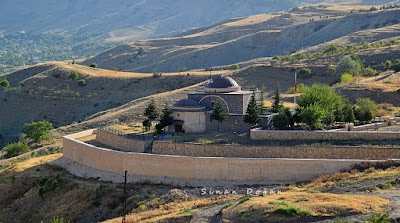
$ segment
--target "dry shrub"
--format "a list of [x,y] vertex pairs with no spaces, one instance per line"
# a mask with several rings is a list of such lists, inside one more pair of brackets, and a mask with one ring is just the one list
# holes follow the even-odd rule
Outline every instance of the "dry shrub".
[[392,104],[388,103],[380,103],[382,104],[378,104],[378,108],[381,109],[387,110],[385,109],[396,107]]
[[316,185],[319,184],[326,183],[330,183],[325,185],[330,185],[335,183],[332,181],[338,181],[343,179],[351,175],[350,173],[346,172],[339,172],[332,174],[328,175],[324,175],[317,178],[312,181],[312,183]]

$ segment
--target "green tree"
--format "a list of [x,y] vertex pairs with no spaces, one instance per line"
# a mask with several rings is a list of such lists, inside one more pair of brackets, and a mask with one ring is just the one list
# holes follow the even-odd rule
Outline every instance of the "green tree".
[[90,67],[95,68],[97,67],[97,64],[96,63],[92,63],[91,65],[90,63]]
[[70,73],[69,77],[71,80],[75,80],[79,78],[80,75],[76,72],[74,71]]
[[384,63],[384,68],[388,70],[391,69],[392,65],[392,64],[391,60],[386,60],[385,65]]
[[353,75],[349,73],[346,73],[346,72],[342,74],[341,77],[341,83],[344,84],[348,84],[353,82],[354,80]]
[[343,111],[344,115],[344,122],[347,123],[351,123],[355,121],[355,116],[354,111],[351,105],[350,104],[346,104]]
[[237,64],[232,64],[234,65],[231,65],[230,69],[233,70],[237,70],[241,67]]
[[218,121],[218,132],[219,130],[219,123],[220,123],[226,119],[228,115],[226,110],[221,100],[219,99],[218,99],[215,104],[214,108],[211,114],[211,118]]
[[310,127],[313,129],[322,129],[324,126],[322,122],[326,112],[324,110],[321,105],[317,104],[311,104],[301,110],[299,114],[299,118]]
[[279,111],[278,115],[274,116],[272,120],[273,124],[274,127],[278,129],[286,129],[290,126],[293,126],[294,124],[294,119],[289,109],[284,107],[281,107]]
[[244,122],[251,124],[253,126],[260,122],[261,120],[260,116],[261,114],[260,106],[257,103],[255,96],[255,92],[254,91],[250,98],[250,100],[248,106],[246,110],[246,113],[244,118]]
[[17,142],[19,143],[15,143],[9,144],[2,149],[6,152],[5,157],[5,158],[9,158],[17,156],[25,153],[29,151],[29,146],[21,142]]
[[[307,87],[302,95],[298,100],[298,104],[299,106],[298,111],[300,120],[307,124],[312,123],[313,125],[309,127],[317,128],[321,128],[319,121],[322,125],[322,127],[332,124],[336,120],[340,120],[339,111],[343,108],[344,104],[344,100],[342,96],[338,94],[331,88],[327,85],[323,84],[314,84],[310,87]],[[314,123],[310,121],[309,114],[310,110],[317,110],[320,114],[315,116],[320,119]],[[307,109],[307,112],[303,112],[302,116],[301,114],[304,109]]]
[[332,65],[333,64],[328,64],[326,68],[326,71],[330,74],[337,72],[336,71],[336,66]]
[[338,46],[334,45],[329,45],[328,48],[327,48],[323,51],[326,53],[331,53],[329,54],[333,55],[341,50],[340,49]]
[[372,68],[370,67],[365,67],[367,68],[363,68],[362,71],[362,75],[365,76],[370,77],[378,75],[378,72]]
[[0,81],[0,88],[6,88],[10,86],[10,82],[5,78],[1,80]]
[[358,59],[360,58],[353,56],[349,56],[351,57],[346,57],[341,60],[338,64],[337,67],[337,71],[340,75],[344,73],[348,73],[353,75],[354,76],[359,76],[361,73],[363,66],[363,64],[361,60]]
[[51,138],[50,132],[53,128],[52,123],[51,123],[47,121],[40,121],[38,122],[33,122],[26,124],[24,124],[23,131],[24,134],[26,134],[26,137],[35,141],[36,142],[40,142],[44,140],[50,140]]
[[149,118],[147,119],[153,120],[158,118],[159,116],[159,112],[157,111],[157,107],[154,99],[152,98],[147,107],[144,113],[145,116]]
[[299,76],[303,78],[307,78],[311,76],[312,72],[313,71],[309,68],[302,68],[299,72]]
[[369,122],[377,115],[378,111],[378,107],[376,103],[372,100],[369,98],[359,98],[356,100],[355,111],[355,116],[357,120],[364,123]]
[[152,123],[150,119],[147,119],[143,121],[142,124],[145,131],[149,131],[151,127]]
[[272,103],[272,112],[278,113],[283,106],[281,101],[281,97],[280,88],[279,83],[275,93],[273,105]]
[[172,116],[172,111],[170,105],[167,103],[166,103],[163,108],[160,120],[160,125],[161,129],[171,125],[173,124],[174,118]]

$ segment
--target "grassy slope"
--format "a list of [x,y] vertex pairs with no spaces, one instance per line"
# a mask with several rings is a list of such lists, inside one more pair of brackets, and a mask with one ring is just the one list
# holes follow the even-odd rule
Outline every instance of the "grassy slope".
[[[356,214],[390,210],[390,200],[374,196],[354,195],[355,191],[367,193],[364,186],[368,185],[368,191],[376,191],[394,193],[396,185],[394,179],[400,176],[400,168],[392,168],[385,171],[381,170],[369,169],[363,172],[358,172],[335,174],[318,178],[309,184],[297,186],[281,187],[285,191],[281,194],[271,195],[263,197],[255,196],[244,202],[238,202],[243,195],[235,196],[231,195],[227,196],[208,197],[201,196],[195,192],[190,192],[193,188],[180,188],[184,190],[177,190],[173,187],[164,185],[132,184],[128,185],[128,212],[133,213],[128,216],[128,221],[141,222],[157,221],[164,222],[185,222],[191,219],[197,209],[215,204],[222,204],[231,203],[232,205],[223,211],[223,218],[229,220],[247,222],[254,220],[282,219],[289,222],[299,218],[287,217],[272,213],[276,209],[287,204],[291,204],[311,212],[311,219],[319,219],[325,217],[344,216],[351,213]],[[58,216],[62,216],[66,219],[79,222],[96,221],[112,219],[105,222],[121,222],[120,216],[122,211],[122,185],[98,182],[94,180],[85,180],[77,178],[56,167],[47,165],[51,161],[59,158],[61,153],[14,162],[10,168],[0,170],[0,190],[4,193],[0,198],[0,221],[6,222],[13,218],[16,222],[36,222]],[[343,188],[352,185],[353,190],[348,194]],[[387,188],[379,189],[380,185],[391,185],[389,191]],[[39,191],[41,187],[47,192],[41,197]],[[55,183],[40,183],[45,178]]]
[[[95,69],[78,65],[59,62],[37,65],[32,67],[7,76],[14,90],[0,92],[0,124],[0,132],[3,136],[3,142],[0,142],[0,147],[20,133],[23,124],[33,121],[42,120],[47,120],[52,122],[57,127],[73,123],[84,119],[95,113],[108,109],[120,106],[133,100],[151,95],[185,87],[201,82],[209,78],[209,72],[164,73],[161,77],[154,78],[152,74],[118,72],[109,70]],[[69,77],[71,72],[75,72],[79,74],[79,78],[73,81]],[[78,82],[85,79],[86,85],[82,87]]]

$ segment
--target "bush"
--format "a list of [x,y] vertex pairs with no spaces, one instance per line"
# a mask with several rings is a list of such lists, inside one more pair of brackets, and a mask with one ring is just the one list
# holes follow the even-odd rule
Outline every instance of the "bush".
[[92,63],[91,65],[90,63],[90,67],[95,68],[97,67],[97,64],[96,63]]
[[363,65],[362,61],[356,56],[349,56],[351,57],[346,57],[341,60],[337,66],[337,71],[339,74],[348,73],[353,75],[354,76],[358,76],[362,73],[361,72]]
[[232,64],[234,65],[231,65],[230,69],[232,70],[236,70],[240,68],[241,67],[237,64]]
[[159,77],[163,76],[162,75],[162,73],[160,72],[154,72],[153,75],[154,78]]
[[78,84],[81,86],[85,86],[86,84],[86,80],[84,79],[80,79],[82,80],[79,80]]
[[32,122],[28,124],[25,124],[24,127],[23,133],[25,133],[27,137],[37,142],[40,142],[44,140],[48,140],[51,139],[50,131],[51,131],[53,127],[51,122],[46,121],[42,121],[38,122]]
[[17,156],[25,153],[29,151],[29,146],[23,143],[19,142],[17,143],[13,143],[6,146],[2,149],[6,152],[5,157],[5,158],[9,158]]
[[273,124],[274,127],[278,129],[285,129],[289,127],[289,118],[284,112],[280,112],[278,115],[274,116],[272,120]]
[[387,60],[384,65],[384,68],[388,70],[389,68],[390,70],[392,66],[392,62],[389,60]]
[[353,82],[354,80],[353,75],[348,73],[343,73],[341,76],[341,83],[344,84],[348,84]]
[[389,213],[374,213],[364,222],[369,223],[388,223],[392,222],[392,218],[391,220]]
[[372,100],[369,98],[358,98],[356,101],[355,116],[358,121],[363,122],[368,122],[372,120],[377,115],[378,111],[378,107],[376,103]]
[[299,77],[303,78],[307,78],[311,77],[312,71],[310,68],[302,68],[299,72]]
[[79,74],[76,72],[74,71],[70,73],[69,78],[69,79],[74,80],[78,79],[79,78]]
[[275,210],[274,213],[280,214],[288,216],[309,216],[311,215],[310,211],[300,209],[299,207],[292,205],[285,205],[287,206],[280,207]]
[[365,76],[371,77],[374,76],[378,75],[378,72],[372,68],[370,67],[366,67],[368,68],[363,68],[362,71],[362,75]]
[[330,65],[327,65],[326,69],[328,73],[330,73],[331,74],[336,72],[336,67],[334,65],[328,64]]
[[0,88],[6,88],[10,86],[10,82],[6,79],[5,78],[1,80],[0,81]]

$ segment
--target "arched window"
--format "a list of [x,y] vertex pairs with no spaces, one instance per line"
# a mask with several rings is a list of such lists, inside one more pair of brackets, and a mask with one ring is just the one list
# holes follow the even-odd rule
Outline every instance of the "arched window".
[[211,105],[210,105],[213,110],[215,107],[215,102],[213,101],[211,101]]

